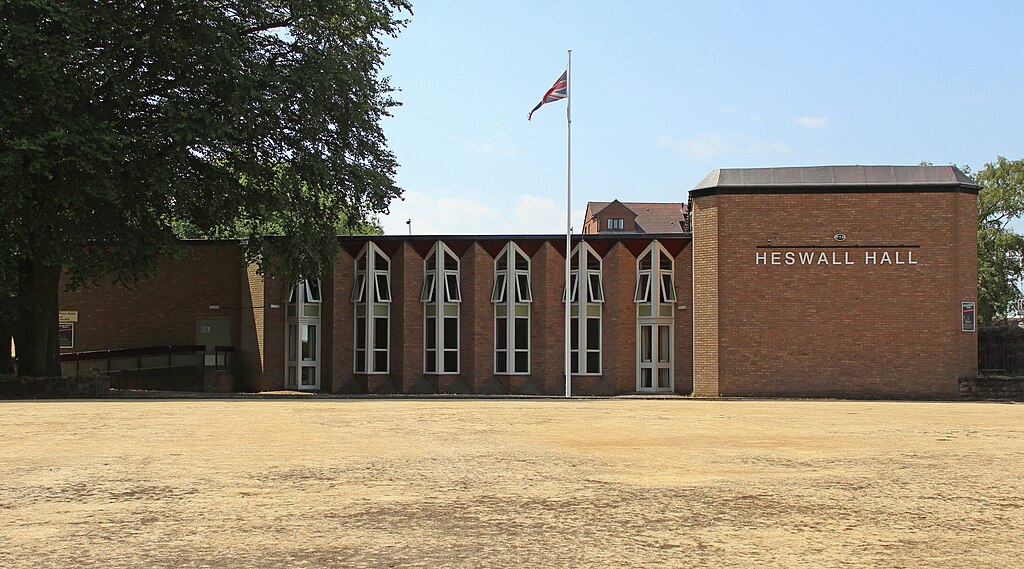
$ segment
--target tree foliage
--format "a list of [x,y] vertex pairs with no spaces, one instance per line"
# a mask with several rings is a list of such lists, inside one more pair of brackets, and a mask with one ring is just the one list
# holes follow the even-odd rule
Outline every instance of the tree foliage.
[[1024,277],[1024,237],[1009,228],[1010,222],[1024,215],[1024,160],[1009,160],[998,156],[996,162],[986,164],[974,177],[981,187],[978,199],[978,236],[979,322],[984,325],[993,320],[1024,312],[1024,292],[1021,288],[1021,282]]
[[175,228],[184,225],[205,236],[244,229],[250,259],[280,259],[274,270],[290,276],[326,272],[336,252],[336,223],[342,219],[356,227],[401,194],[394,182],[396,159],[387,149],[380,122],[395,104],[389,82],[378,73],[384,56],[383,37],[395,35],[406,22],[398,17],[412,10],[406,0],[112,0],[97,2],[65,2],[54,0],[5,0],[0,6],[0,162],[0,225],[10,228],[0,246],[17,254],[18,356],[29,355],[28,371],[39,372],[39,357],[55,366],[56,356],[35,349],[56,345],[56,289],[62,268],[71,287],[109,275],[124,283],[152,273],[160,256],[179,251]]

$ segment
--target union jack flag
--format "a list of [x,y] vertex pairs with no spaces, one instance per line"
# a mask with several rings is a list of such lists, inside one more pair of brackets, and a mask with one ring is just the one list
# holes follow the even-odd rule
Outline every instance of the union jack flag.
[[553,85],[545,94],[542,99],[533,110],[528,113],[528,121],[532,119],[532,114],[544,104],[554,102],[563,99],[567,97],[567,71],[562,73],[558,80]]

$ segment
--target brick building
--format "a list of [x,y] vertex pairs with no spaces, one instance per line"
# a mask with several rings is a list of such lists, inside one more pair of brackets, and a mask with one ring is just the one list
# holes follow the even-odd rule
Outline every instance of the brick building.
[[[73,352],[178,344],[223,345],[234,347],[233,371],[245,390],[299,389],[346,393],[420,393],[563,394],[565,300],[571,302],[573,390],[577,395],[659,391],[708,396],[757,395],[955,397],[958,377],[976,374],[976,335],[971,332],[976,289],[976,184],[953,167],[845,167],[716,170],[690,192],[693,232],[674,232],[601,231],[572,237],[570,291],[564,291],[565,236],[413,236],[343,237],[333,273],[297,284],[259,275],[245,261],[238,242],[192,242],[189,258],[162,262],[157,278],[133,290],[101,286],[63,294],[60,309],[76,313]],[[637,211],[630,204],[615,201],[595,210],[595,219]]]

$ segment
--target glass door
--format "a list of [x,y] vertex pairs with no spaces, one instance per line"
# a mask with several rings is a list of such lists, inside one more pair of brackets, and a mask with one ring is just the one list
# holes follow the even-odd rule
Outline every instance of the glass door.
[[639,324],[638,359],[638,391],[671,391],[673,387],[672,358],[672,334],[671,325],[663,323],[652,322]]

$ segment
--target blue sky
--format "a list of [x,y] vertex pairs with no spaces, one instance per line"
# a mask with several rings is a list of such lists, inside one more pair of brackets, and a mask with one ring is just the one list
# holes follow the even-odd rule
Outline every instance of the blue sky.
[[714,168],[854,164],[968,164],[976,169],[997,156],[1024,158],[1024,4],[1016,2],[532,2],[435,0],[416,4],[407,29],[387,43],[390,53],[384,68],[403,103],[383,125],[399,162],[398,183],[407,193],[382,220],[387,234],[405,234],[409,217],[415,234],[565,233],[566,143],[565,100],[543,106],[528,123],[525,116],[566,67],[567,49],[572,49],[573,225],[578,233],[586,201],[685,201],[687,192]]

